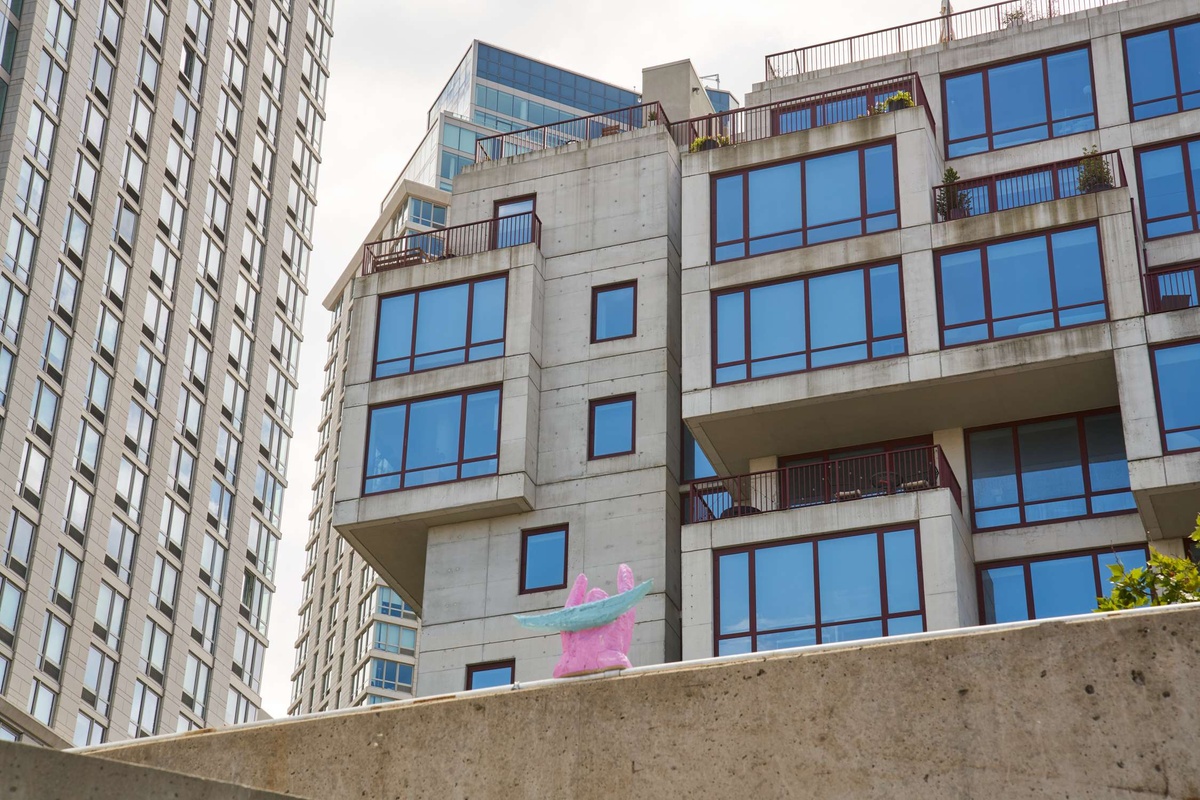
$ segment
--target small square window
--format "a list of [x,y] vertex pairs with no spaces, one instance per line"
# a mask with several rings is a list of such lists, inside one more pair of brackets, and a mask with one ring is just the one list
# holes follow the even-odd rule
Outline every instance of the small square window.
[[497,687],[512,684],[515,680],[515,660],[508,660],[467,665],[466,688],[467,690]]
[[591,401],[589,411],[589,459],[595,459],[633,453],[635,438],[635,395],[624,396]]
[[522,531],[521,544],[520,585],[519,593],[523,594],[563,588],[567,586],[567,548],[568,526],[563,525],[547,528]]
[[637,288],[636,281],[593,288],[592,313],[592,342],[598,342],[632,337],[636,335],[636,320]]

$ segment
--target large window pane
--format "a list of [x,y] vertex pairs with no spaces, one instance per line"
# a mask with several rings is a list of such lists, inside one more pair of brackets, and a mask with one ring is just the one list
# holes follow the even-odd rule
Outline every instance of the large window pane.
[[634,451],[634,398],[630,396],[621,398],[592,402],[591,407],[591,438],[590,459],[630,453]]
[[1147,239],[1192,231],[1196,229],[1196,206],[1195,187],[1190,173],[1189,164],[1191,149],[1183,144],[1137,152],[1137,158]]
[[1132,116],[1136,121],[1200,107],[1200,22],[1192,22],[1169,29],[1127,37],[1125,41],[1127,70],[1131,96]]
[[983,72],[977,72],[947,79],[944,85],[944,93],[946,98],[948,128],[956,141],[949,146],[949,156],[956,157],[990,150],[987,134],[987,117],[984,105]]
[[749,223],[749,236],[754,238],[786,231],[797,230],[802,227],[801,168],[799,162],[751,171],[748,175]]
[[1200,341],[1186,344],[1159,348],[1153,351],[1158,402],[1162,421],[1164,446],[1167,452],[1185,451],[1200,448]]
[[552,588],[564,587],[566,583],[566,550],[567,528],[560,529],[523,532],[522,574],[523,578],[521,592],[541,591]]
[[1112,548],[1030,559],[1007,565],[985,565],[979,569],[983,593],[980,599],[982,623],[987,624],[1087,613],[1098,608],[1098,598],[1111,594],[1111,575],[1108,565],[1120,562],[1128,569],[1145,566],[1146,550],[1141,546]]
[[756,627],[760,631],[815,625],[816,621],[815,599],[808,593],[798,594],[794,591],[797,585],[811,585],[813,581],[813,566],[812,543],[806,542],[762,549],[756,555],[755,593],[756,603]]

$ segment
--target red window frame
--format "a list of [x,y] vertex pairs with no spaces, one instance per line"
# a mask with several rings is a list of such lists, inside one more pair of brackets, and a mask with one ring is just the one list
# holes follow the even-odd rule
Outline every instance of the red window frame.
[[[1150,346],[1149,350],[1151,371],[1160,441],[1164,455],[1173,455],[1200,452],[1200,447],[1181,449],[1168,450],[1167,439],[1167,434],[1177,430],[1167,431],[1165,423],[1165,419],[1163,414],[1156,355],[1158,351],[1184,346],[1195,345],[1200,345],[1200,338],[1173,341]],[[1180,430],[1189,430],[1190,428],[1177,429]]]
[[[1082,225],[1074,225],[1019,234],[963,246],[936,251],[934,255],[935,291],[938,309],[939,343],[942,350],[973,346],[988,342],[1001,341],[1108,322],[1111,315],[1109,303],[1104,246],[1098,223],[1094,222]],[[1033,239],[1040,236],[1045,240],[1051,302],[1051,306],[1039,312],[1054,314],[1055,326],[1033,331],[1002,336],[991,335],[986,338],[947,345],[945,335],[946,329],[941,260],[944,256],[977,250],[980,254],[984,316],[980,319],[954,325],[952,329],[982,325],[986,325],[989,335],[994,333],[996,323],[1030,315],[1022,314],[1012,317],[995,318],[992,314],[992,306],[987,247],[1024,239]],[[1096,304],[1086,303],[1059,307],[1057,299],[1057,283],[1054,277],[1054,257],[1050,237],[1054,234],[1086,229],[1095,229],[1099,260],[1100,278],[1105,314],[1103,319],[1065,325],[1060,324],[1062,312]]]
[[[1129,118],[1131,122],[1138,122],[1184,112],[1192,109],[1183,109],[1183,92],[1180,84],[1178,50],[1175,31],[1180,28],[1200,22],[1200,19],[1194,18],[1188,20],[1176,21],[1172,23],[1130,32],[1122,36],[1122,53],[1126,87],[1129,106]],[[1133,97],[1131,73],[1129,62],[1128,39],[1158,33],[1168,30],[1173,69],[1172,73],[1175,90],[1174,94],[1141,102],[1142,105],[1174,100],[1176,104],[1175,111],[1143,118],[1140,120],[1135,117],[1135,106]]]
[[[902,226],[900,211],[898,159],[896,140],[891,138],[833,150],[808,153],[800,157],[759,164],[710,176],[710,264],[722,264],[854,238],[899,230]],[[801,164],[800,184],[802,199],[800,228],[772,233],[763,238],[777,237],[791,233],[799,233],[805,244],[761,253],[750,253],[750,234],[749,174],[759,170],[793,164]],[[807,223],[809,204],[803,200],[806,162],[850,152],[858,152],[860,216],[826,223],[811,229]],[[865,157],[865,150],[891,145],[894,192],[894,210],[868,214]],[[722,242],[717,242],[717,181],[738,175],[742,175],[742,237]],[[856,221],[860,222],[860,233],[811,243],[807,240],[809,232]],[[867,220],[892,215],[896,215],[897,223],[895,227],[877,231],[866,231]],[[718,260],[716,254],[718,248],[744,242],[744,255]]]
[[493,204],[492,227],[490,249],[498,249],[499,245],[502,221],[506,219],[512,219],[522,215],[501,216],[500,212],[503,207],[520,203],[531,200],[531,208],[529,212],[522,212],[529,214],[529,237],[526,242],[521,242],[521,244],[534,242],[534,225],[533,221],[536,217],[537,207],[537,193],[529,193],[495,200]]
[[[499,462],[500,438],[503,421],[503,390],[501,384],[411,398],[400,401],[369,406],[363,454],[363,476],[360,489],[361,497],[376,496],[403,491],[410,491],[437,485],[493,477],[498,474],[498,463],[496,473],[462,477],[462,466],[466,464],[495,459]],[[411,418],[411,410],[405,413],[405,429],[402,439],[401,469],[379,475],[369,475],[370,446],[373,423],[372,415],[375,410],[404,406],[448,397],[462,397],[459,426],[458,461],[449,463],[422,467],[421,471],[437,467],[456,466],[457,478],[411,486],[404,486],[404,479],[408,471],[405,467],[407,459],[407,433]],[[465,459],[463,454],[465,438],[467,398],[471,395],[492,392],[499,392],[497,412],[497,454],[493,456]],[[367,481],[397,475],[400,482],[400,487],[367,493],[366,488]]]
[[[1200,197],[1197,193],[1200,189],[1194,182],[1190,155],[1188,145],[1200,141],[1200,136],[1192,136],[1156,142],[1151,145],[1135,148],[1134,153],[1134,163],[1137,176],[1137,188],[1142,230],[1143,235],[1147,241],[1159,241],[1192,234],[1200,230]],[[1145,188],[1141,170],[1141,158],[1144,153],[1173,148],[1180,147],[1183,176],[1188,203],[1188,210],[1186,214],[1179,214],[1151,219],[1147,216]],[[1191,230],[1154,236],[1149,235],[1148,226],[1150,222],[1164,221],[1185,217],[1190,218]]]
[[[603,342],[616,341],[631,338],[636,338],[637,334],[638,310],[638,281],[636,280],[626,281],[592,287],[591,300],[591,335],[590,340],[593,344]],[[622,289],[633,288],[632,313],[632,329],[630,333],[612,337],[598,338],[597,329],[597,315],[599,294]]]
[[[840,531],[821,535],[766,541],[713,551],[713,654],[718,656],[720,643],[724,641],[749,638],[752,652],[770,652],[757,650],[757,638],[761,635],[770,635],[810,629],[815,630],[816,644],[822,644],[822,628],[879,620],[883,634],[887,636],[888,620],[915,617],[921,618],[923,631],[927,626],[920,525],[915,521],[910,524],[904,524],[848,531]],[[820,581],[818,541],[857,536],[865,534],[876,534],[880,583],[881,616],[821,623]],[[756,551],[796,543],[813,543],[813,563],[814,623],[764,631],[757,631]],[[891,532],[913,530],[919,604],[918,610],[889,614],[887,610],[887,590],[884,534]],[[734,555],[743,552],[749,553],[747,574],[749,591],[748,616],[748,631],[728,634],[720,633],[721,587],[720,559],[724,556]]]
[[[542,526],[537,528],[523,529],[521,533],[518,595],[533,594],[566,588],[568,575],[568,559],[570,536],[568,523],[558,525]],[[548,533],[555,533],[560,531],[564,534],[563,543],[563,551],[562,578],[561,583],[533,588],[526,588],[528,549],[529,538]]]
[[[468,355],[471,348],[499,343],[505,345],[508,317],[508,273],[504,272],[442,284],[433,284],[379,296],[376,311],[376,325],[372,357],[372,380],[379,380],[452,367],[504,357],[505,353],[483,359],[471,360]],[[411,340],[414,351],[408,358],[389,359],[393,361],[408,360],[415,363],[417,358],[435,355],[459,349],[465,350],[463,363],[416,369],[394,375],[380,376],[378,372],[380,364],[379,357],[379,321],[382,317],[384,301],[406,295],[414,295],[412,334]],[[454,348],[426,353],[416,353],[416,334],[420,310],[420,294],[427,291],[456,286],[469,284],[466,317],[466,343],[463,348]],[[491,281],[501,277],[505,278],[505,296],[501,338],[475,342],[471,342],[471,334],[475,294],[474,289],[475,284]]]
[[[636,452],[637,446],[637,438],[636,434],[637,422],[636,393],[631,393],[598,399],[590,400],[588,410],[588,460],[598,460],[632,454]],[[631,408],[630,449],[624,451],[595,455],[595,414],[596,408],[607,405],[612,405],[630,401]]]
[[[966,158],[970,156],[1078,134],[1084,131],[1054,135],[1054,124],[1092,116],[1095,124],[1091,131],[1098,130],[1099,121],[1096,113],[1094,55],[1089,42],[1081,46],[1076,44],[1032,55],[1019,56],[947,74],[942,77],[944,152],[946,159]],[[988,70],[1036,60],[1041,60],[1046,115],[1045,124],[1048,134],[1046,138],[996,148],[994,144],[995,133],[990,102],[990,81]],[[1082,114],[1055,120],[1053,116],[1047,59],[1053,56],[1085,49],[1088,54],[1090,83],[1092,88],[1092,104],[1090,114]],[[973,74],[980,74],[982,79],[982,104],[984,113],[985,129],[983,134],[967,136],[955,141],[950,139],[949,108],[946,82]],[[986,136],[988,148],[977,153],[950,156],[950,144]],[[1001,135],[1040,126],[1036,124],[1019,128],[1001,130]]]
[[[1086,437],[1085,420],[1089,417],[1104,416],[1116,413],[1120,419],[1121,408],[1110,407],[976,427],[964,430],[964,445],[971,513],[970,526],[977,533],[1054,524],[1074,520],[1099,518],[1139,513],[1136,508],[1043,520],[1028,520],[1026,516],[1018,431],[1020,426],[1065,419],[1075,419],[1084,488],[1083,494],[1053,499],[1059,501],[1083,499],[1090,509],[1092,497],[1102,497],[1132,492],[1132,489],[1092,491]],[[1017,490],[1017,502],[983,510],[990,510],[1016,507],[1022,522],[981,528],[976,525],[975,514],[979,509],[975,501],[971,445],[970,438],[973,433],[1010,428]]]
[[465,690],[469,691],[473,689],[472,685],[475,673],[489,671],[494,669],[507,668],[510,670],[510,683],[515,683],[515,659],[510,658],[488,662],[483,662],[472,664],[466,666]]

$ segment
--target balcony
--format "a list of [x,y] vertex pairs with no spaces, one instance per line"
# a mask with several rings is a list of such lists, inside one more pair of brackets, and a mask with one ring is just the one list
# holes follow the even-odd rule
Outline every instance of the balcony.
[[1089,9],[1114,4],[1122,0],[1009,0],[1000,3],[919,21],[842,39],[769,55],[765,59],[767,80],[790,77],[870,59],[895,55],[922,48],[981,35],[1020,28],[1023,23],[1053,18]]
[[414,266],[531,243],[540,246],[541,222],[534,212],[518,214],[372,242],[364,245],[362,264],[362,276],[395,269]]
[[1200,294],[1197,289],[1200,284],[1200,265],[1193,265],[1182,268],[1155,270],[1144,276],[1145,299],[1147,312],[1152,314],[1196,307],[1200,306]]
[[1091,156],[1066,160],[982,177],[959,180],[955,183],[936,186],[932,191],[937,222],[960,219],[1127,186],[1123,166],[1118,151],[1109,151]]
[[478,161],[498,160],[505,157],[549,149],[574,142],[587,141],[653,126],[669,124],[660,104],[653,102],[530,128],[489,136],[478,140]]
[[692,523],[746,516],[777,511],[942,488],[949,488],[960,510],[962,505],[961,488],[940,446],[934,445],[781,468],[769,471],[693,482],[689,491],[687,520]]
[[[669,125],[673,140],[680,146],[706,148],[706,140],[713,142],[712,147],[754,141],[882,113],[913,105],[923,106],[932,132],[937,130],[920,78],[914,73],[892,78],[801,97],[694,118]],[[904,92],[912,99],[895,100],[894,95]]]

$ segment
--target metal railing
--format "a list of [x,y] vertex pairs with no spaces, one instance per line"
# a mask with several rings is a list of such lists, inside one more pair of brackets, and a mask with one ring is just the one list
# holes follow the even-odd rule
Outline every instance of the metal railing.
[[1147,313],[1156,313],[1196,307],[1200,306],[1200,264],[1185,267],[1152,271],[1144,276],[1145,300]]
[[977,178],[962,179],[953,184],[936,185],[932,190],[936,220],[940,222],[969,217],[1126,186],[1126,178],[1118,151],[1109,151]]
[[745,475],[692,482],[689,492],[687,521],[694,523],[888,495],[908,493],[947,487],[961,509],[961,488],[940,446],[933,445],[788,467]]
[[518,214],[372,242],[364,245],[362,261],[362,275],[367,275],[392,269],[413,266],[530,243],[540,246],[541,221],[532,211]]
[[485,137],[477,140],[478,154],[477,160],[497,160],[501,158],[555,147],[573,142],[586,141],[661,124],[669,124],[661,106],[657,101],[571,119],[545,125]]
[[794,76],[874,58],[904,53],[909,51],[999,31],[1019,29],[1024,23],[1051,18],[1117,3],[1122,0],[1007,0],[1003,2],[876,31],[765,56],[767,80]]
[[905,75],[792,99],[712,114],[671,124],[672,139],[680,146],[691,146],[699,140],[712,140],[715,146],[753,141],[872,115],[903,107],[904,100],[888,100],[900,92],[909,93],[913,105],[923,106],[932,131],[936,131],[936,125],[919,77],[914,72]]

